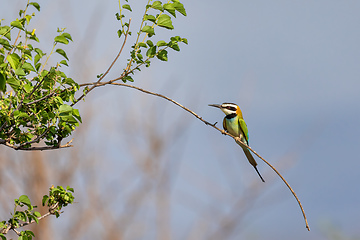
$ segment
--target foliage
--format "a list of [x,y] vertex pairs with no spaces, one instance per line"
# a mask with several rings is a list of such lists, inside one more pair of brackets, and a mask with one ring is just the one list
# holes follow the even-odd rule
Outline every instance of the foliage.
[[50,189],[49,195],[44,195],[42,202],[42,205],[45,206],[45,205],[49,207],[49,212],[52,214],[56,215],[57,219],[60,215],[60,211],[61,209],[69,204],[73,203],[74,199],[73,195],[71,194],[74,192],[73,188],[67,187],[65,190],[61,185],[54,189],[53,185]]
[[[177,0],[173,0],[164,4],[160,1],[156,1],[150,4],[153,1],[148,1],[137,36],[136,42],[133,45],[130,54],[131,58],[128,61],[127,67],[124,70],[125,76],[122,80],[126,83],[126,80],[133,81],[132,77],[128,75],[129,73],[134,74],[134,70],[140,70],[139,67],[143,65],[150,67],[151,59],[155,57],[162,61],[168,61],[168,54],[167,49],[170,48],[176,51],[180,51],[179,42],[188,43],[187,39],[179,36],[171,37],[169,41],[162,40],[158,40],[155,45],[152,40],[148,39],[155,36],[155,28],[159,27],[171,30],[174,29],[171,16],[176,17],[176,12],[186,16],[184,5]],[[117,19],[121,21],[122,27],[118,32],[120,36],[125,33],[124,27],[128,27],[128,24],[122,22],[123,15],[121,15],[121,10],[119,14],[116,15]],[[126,3],[123,8],[131,11],[131,10]],[[137,64],[132,68],[134,63]],[[143,41],[139,41],[142,37]]]
[[[70,43],[72,36],[63,29],[58,29],[58,34],[54,37],[53,47],[48,56],[41,48],[35,47],[30,43],[40,41],[36,34],[34,29],[28,29],[29,23],[36,13],[26,14],[31,6],[40,12],[40,4],[28,1],[25,9],[19,11],[20,18],[13,21],[6,25],[0,25],[0,143],[17,150],[40,150],[60,148],[70,146],[67,144],[62,146],[61,141],[72,134],[75,129],[82,121],[79,111],[73,106],[82,99],[102,81],[111,68],[112,64],[106,72],[98,75],[99,80],[92,83],[79,84],[71,78],[67,77],[61,68],[68,65],[69,58],[64,50],[57,46]],[[175,35],[167,41],[160,39],[154,43],[152,39],[156,36],[154,29],[161,28],[170,30],[174,29],[172,18],[176,18],[176,13],[186,16],[184,5],[177,0],[164,2],[148,0],[145,9],[135,43],[131,47],[129,58],[122,74],[118,78],[102,84],[105,85],[120,80],[125,83],[134,81],[133,76],[143,65],[149,67],[152,59],[156,58],[162,61],[168,61],[168,49],[180,51],[179,43],[187,43],[187,39]],[[129,3],[121,5],[119,0],[119,12],[115,17],[121,22],[121,27],[118,31],[118,37],[124,36],[124,43],[130,33],[130,19],[126,23],[124,12],[133,12]],[[60,54],[64,59],[54,66],[46,66],[53,53]],[[39,143],[40,141],[46,144],[41,147],[33,147],[34,143]],[[75,95],[81,88],[83,93],[79,98]],[[119,53],[113,64],[122,51],[122,47]],[[17,30],[17,37],[13,37]]]
[[[68,44],[72,39],[70,34],[65,32],[65,29],[58,29],[58,35],[54,38],[53,47],[49,55],[45,58],[46,54],[42,49],[34,47],[30,42],[40,42],[35,33],[35,29],[31,30],[27,29],[28,24],[35,15],[35,13],[27,14],[28,8],[33,5],[39,12],[40,8],[39,4],[33,2],[27,4],[25,9],[19,11],[20,18],[13,21],[8,25],[0,26],[0,70],[0,135],[1,143],[16,149],[29,149],[33,143],[37,143],[41,140],[45,140],[45,144],[52,147],[58,147],[62,139],[70,135],[81,122],[81,118],[78,110],[70,106],[69,103],[74,102],[74,94],[79,90],[79,86],[75,81],[68,77],[59,69],[63,66],[68,66],[67,62],[68,58],[64,50],[58,47],[59,44]],[[49,59],[54,52],[60,54],[65,59],[46,70],[45,68]],[[18,32],[17,37],[12,36],[16,29]]]
[[[40,4],[28,0],[25,8],[19,11],[19,17],[5,25],[5,20],[0,20],[0,144],[18,150],[41,150],[61,148],[70,146],[69,143],[61,145],[62,140],[72,134],[75,129],[82,121],[79,111],[73,107],[91,91],[98,86],[111,84],[117,81],[134,82],[133,75],[143,66],[149,67],[155,57],[162,61],[168,61],[168,49],[180,51],[179,43],[187,43],[187,39],[175,35],[166,41],[162,39],[153,40],[158,28],[174,30],[172,19],[176,17],[176,13],[186,16],[185,8],[179,0],[170,0],[165,3],[149,0],[147,2],[135,43],[131,47],[128,60],[123,71],[118,78],[105,82],[101,82],[117,60],[122,51],[130,31],[130,19],[125,23],[124,11],[133,12],[129,3],[121,5],[119,0],[119,12],[115,17],[121,22],[121,27],[118,31],[119,38],[124,36],[124,41],[118,55],[110,66],[107,71],[97,76],[98,80],[94,82],[79,84],[63,72],[61,68],[69,66],[69,59],[66,52],[59,46],[69,44],[72,39],[71,35],[62,28],[57,30],[57,34],[54,39],[52,48],[48,54],[40,46],[40,40],[36,35],[36,29],[29,29],[29,24],[35,15],[35,11],[40,11]],[[73,203],[73,189],[68,187],[65,189],[61,187],[51,187],[49,194],[43,197],[42,204],[48,207],[49,212],[43,215],[33,209],[37,207],[33,205],[25,194],[15,200],[15,207],[11,218],[7,221],[0,222],[0,238],[4,239],[9,230],[16,232],[21,240],[33,239],[34,233],[28,230],[18,232],[16,229],[38,221],[44,217],[51,215],[60,216],[61,209],[69,204]],[[55,52],[64,59],[52,66],[48,66],[49,61]],[[45,146],[34,146],[34,144],[42,142]],[[27,13],[31,10],[35,10],[31,14]],[[80,90],[82,95],[78,96]]]
[[[41,219],[52,214],[59,218],[60,214],[60,211],[63,207],[73,203],[74,198],[72,194],[74,191],[72,188],[68,187],[65,189],[61,186],[56,187],[52,186],[49,191],[49,195],[44,195],[42,202],[43,206],[47,206],[50,211],[42,216],[39,212],[34,210],[38,207],[31,204],[30,199],[25,195],[20,196],[19,199],[15,199],[15,205],[14,210],[11,218],[7,222],[5,221],[0,222],[0,236],[2,240],[6,239],[5,234],[10,230],[14,230],[19,236],[18,240],[30,240],[35,236],[33,232],[28,230],[21,231],[17,231],[16,229],[27,225],[35,222],[38,223],[40,219]],[[18,207],[25,207],[25,209],[19,210]]]

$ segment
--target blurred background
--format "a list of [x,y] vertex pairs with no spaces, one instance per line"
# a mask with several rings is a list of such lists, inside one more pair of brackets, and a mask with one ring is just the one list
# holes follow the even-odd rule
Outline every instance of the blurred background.
[[[197,1],[183,0],[188,16],[184,17],[179,14],[173,22],[175,30],[157,29],[153,41],[162,40],[177,35],[188,38],[189,45],[180,45],[181,52],[169,51],[169,62],[154,61],[151,66],[136,74],[134,85],[168,96],[191,109],[210,122],[221,122],[224,116],[219,110],[206,106],[211,103],[234,102],[240,105],[249,129],[251,147],[277,168],[289,182],[299,197],[307,215],[311,230],[307,232],[299,207],[288,189],[269,167],[259,160],[259,170],[267,182],[262,183],[238,146],[233,140],[208,127],[172,103],[134,90],[115,86],[99,88],[93,91],[78,106],[82,115],[83,123],[72,137],[74,148],[43,152],[19,152],[0,146],[0,220],[8,219],[13,208],[13,200],[23,194],[28,195],[33,204],[41,205],[41,199],[51,185],[69,185],[75,189],[76,203],[65,208],[60,218],[49,217],[32,226],[38,239],[280,239],[360,239],[360,193],[358,182],[360,163],[359,159],[360,85],[360,2],[351,0],[287,1]],[[63,70],[77,82],[94,82],[97,75],[104,72],[117,54],[123,40],[118,38],[116,31],[121,27],[114,14],[118,11],[118,1],[48,1],[40,0],[41,12],[37,12],[30,26],[35,29],[43,50],[50,52],[57,27],[65,27],[75,41],[63,47],[70,59],[69,68]],[[124,52],[106,80],[113,79],[121,74],[140,23],[146,1],[130,1],[133,13],[125,12],[127,17],[132,17],[131,29],[133,34],[128,41]],[[18,16],[18,11],[26,5],[26,0],[1,0],[0,17],[7,24]],[[53,63],[61,59],[53,56]]]

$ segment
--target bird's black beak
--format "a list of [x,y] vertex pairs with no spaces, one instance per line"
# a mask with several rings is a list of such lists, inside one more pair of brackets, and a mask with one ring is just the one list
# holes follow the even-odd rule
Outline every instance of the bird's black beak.
[[221,108],[221,105],[217,104],[209,104],[208,106],[216,107],[217,108]]

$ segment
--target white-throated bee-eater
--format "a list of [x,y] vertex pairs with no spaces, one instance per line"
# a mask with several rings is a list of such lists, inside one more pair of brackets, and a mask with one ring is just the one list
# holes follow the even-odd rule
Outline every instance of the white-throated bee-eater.
[[[220,105],[218,104],[209,104],[209,106],[220,108],[224,112],[226,116],[223,120],[223,126],[224,130],[230,134],[235,137],[239,137],[242,142],[249,146],[249,136],[247,126],[243,118],[242,113],[238,105],[231,103],[224,103]],[[257,163],[251,153],[249,149],[242,146],[243,145],[237,144],[241,146],[247,158],[250,163],[255,169],[262,181],[265,182],[257,168]]]

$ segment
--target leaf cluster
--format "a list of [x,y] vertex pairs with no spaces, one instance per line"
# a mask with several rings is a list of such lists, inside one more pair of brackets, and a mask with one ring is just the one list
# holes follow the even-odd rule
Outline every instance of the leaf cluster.
[[74,189],[68,186],[66,189],[61,186],[56,187],[56,188],[52,186],[49,191],[49,195],[44,195],[43,199],[42,200],[42,205],[45,206],[45,205],[49,207],[49,213],[54,214],[57,218],[61,215],[60,214],[61,209],[69,204],[72,204],[74,200],[74,196],[71,194],[74,193]]
[[[39,11],[40,5],[34,2],[28,2],[25,9],[19,11],[19,18],[7,25],[0,21],[0,143],[17,150],[41,150],[68,147],[69,143],[61,146],[61,141],[72,134],[75,129],[82,121],[79,111],[72,107],[81,100],[92,90],[97,87],[113,83],[121,80],[125,83],[129,81],[133,82],[133,74],[140,70],[142,66],[149,67],[154,58],[164,61],[168,61],[168,49],[180,51],[179,43],[188,43],[187,39],[179,36],[172,36],[169,40],[155,39],[155,30],[162,28],[168,30],[174,29],[173,21],[177,14],[186,16],[185,8],[179,0],[170,0],[166,2],[148,0],[135,41],[130,50],[130,54],[124,69],[118,78],[105,82],[101,82],[106,76],[121,54],[127,38],[131,34],[130,27],[130,18],[128,22],[123,21],[125,11],[133,12],[128,0],[122,6],[119,1],[119,11],[116,15],[117,20],[120,21],[121,27],[118,31],[119,37],[124,36],[124,42],[117,56],[106,72],[99,74],[96,82],[79,84],[63,72],[61,68],[68,65],[69,58],[64,50],[58,47],[61,43],[67,45],[72,39],[71,35],[63,29],[58,29],[58,33],[54,40],[52,49],[48,55],[40,48],[32,44],[40,42],[35,29],[28,29],[28,24],[36,13],[27,14],[28,7],[33,7]],[[63,59],[54,66],[47,66],[49,60],[53,53],[61,55]],[[41,142],[46,145],[38,147],[33,144]],[[81,88],[83,93],[80,97],[76,96]]]
[[[40,4],[33,2],[28,4],[24,10],[20,10],[19,14],[20,18],[13,21],[8,25],[0,25],[0,135],[1,143],[16,149],[25,149],[30,148],[32,144],[44,139],[46,144],[50,147],[59,147],[62,139],[70,135],[81,122],[81,118],[78,110],[71,107],[70,105],[75,99],[75,94],[79,89],[79,85],[72,79],[66,76],[64,72],[60,70],[61,66],[67,66],[68,57],[65,51],[61,48],[57,48],[58,44],[68,44],[72,39],[71,35],[65,32],[65,29],[58,29],[58,34],[54,39],[53,48],[48,56],[42,49],[33,46],[30,42],[39,42],[34,29],[30,30],[27,29],[29,23],[35,14],[28,15],[27,10],[30,5],[40,11]],[[45,69],[50,57],[54,53],[59,53],[64,59],[55,65]],[[16,39],[13,36],[16,30],[18,32]]]
[[[145,8],[145,12],[143,16],[139,31],[137,34],[137,38],[132,47],[126,68],[125,67],[122,80],[125,84],[126,81],[133,81],[131,74],[133,75],[135,70],[140,71],[140,66],[144,65],[148,68],[151,63],[151,59],[155,57],[162,61],[168,61],[168,53],[167,49],[170,48],[176,51],[180,51],[179,42],[188,44],[187,39],[179,36],[172,36],[169,41],[161,40],[157,40],[156,43],[149,39],[156,35],[155,30],[158,27],[170,30],[174,29],[172,18],[176,18],[176,13],[179,13],[186,17],[186,12],[182,3],[178,0],[169,1],[163,4],[161,1],[154,1],[151,5],[149,0]],[[125,10],[133,11],[128,3],[119,8]],[[120,14],[117,14],[117,19],[121,21],[124,15]],[[118,30],[119,36],[124,33],[124,30]],[[128,27],[127,23],[121,25],[124,27]]]
[[59,218],[61,208],[69,204],[73,203],[74,199],[72,194],[74,190],[68,186],[65,190],[61,185],[55,188],[52,186],[49,191],[49,195],[44,195],[42,202],[43,206],[48,206],[49,212],[42,216],[39,212],[34,210],[38,207],[31,204],[30,199],[25,195],[20,196],[19,198],[14,200],[15,204],[13,213],[11,215],[13,216],[7,221],[0,221],[0,237],[2,240],[6,240],[6,235],[9,230],[15,231],[19,235],[18,240],[30,240],[35,236],[33,232],[28,230],[20,231],[15,230],[31,223],[39,223],[39,220],[43,218],[52,214]]

